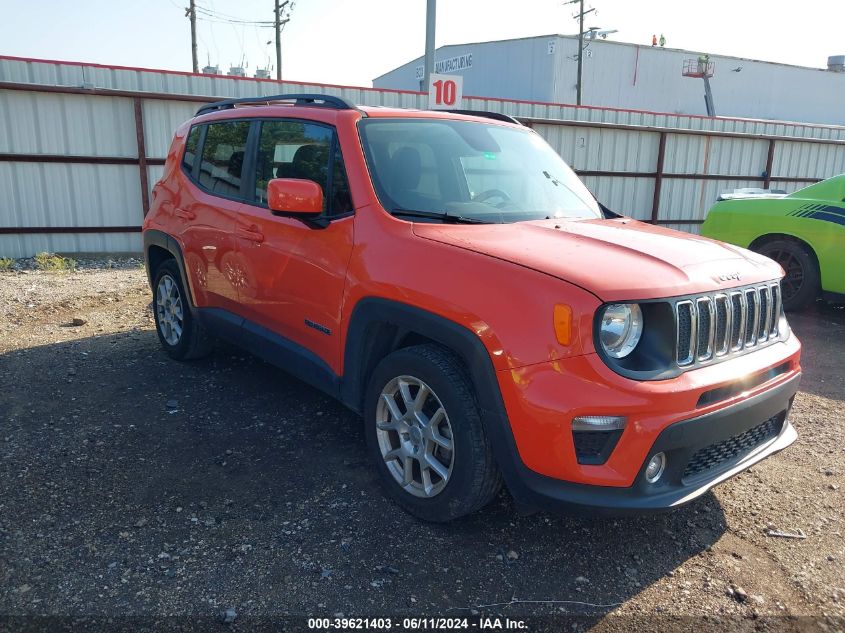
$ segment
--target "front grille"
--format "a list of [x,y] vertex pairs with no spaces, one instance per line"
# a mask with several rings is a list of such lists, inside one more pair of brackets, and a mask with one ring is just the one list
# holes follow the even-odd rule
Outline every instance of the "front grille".
[[744,432],[701,449],[696,452],[686,466],[682,479],[686,480],[717,467],[728,461],[737,459],[749,453],[762,444],[777,436],[781,429],[785,418],[785,413],[781,413]]
[[743,294],[746,305],[745,334],[745,347],[753,347],[757,341],[757,329],[760,315],[759,312],[758,289],[747,289]]
[[677,330],[676,361],[679,367],[689,367],[730,355],[738,355],[778,338],[778,322],[781,315],[781,296],[779,284],[775,282],[724,292],[699,296],[675,301],[675,313]]
[[714,352],[716,356],[721,356],[728,352],[730,342],[730,331],[728,327],[728,315],[730,308],[728,296],[724,294],[717,294],[715,297],[715,313],[716,315],[714,343]]
[[698,330],[697,343],[697,360],[709,360],[713,355],[714,321],[714,313],[713,300],[709,297],[699,297],[696,302],[696,309],[698,317],[697,332]]
[[678,338],[677,353],[678,364],[685,364],[691,363],[693,359],[692,344],[695,334],[693,327],[693,311],[692,302],[688,301],[678,302],[676,307]]
[[741,349],[744,335],[744,325],[741,317],[743,304],[741,292],[734,291],[730,293],[730,303],[732,314],[730,329],[730,351],[737,351]]
[[769,310],[770,304],[769,295],[770,297],[770,291],[769,287],[765,286],[760,288],[759,299],[760,309],[759,307],[760,319],[758,327],[757,336],[758,341],[763,342],[767,340],[770,330],[771,314]]

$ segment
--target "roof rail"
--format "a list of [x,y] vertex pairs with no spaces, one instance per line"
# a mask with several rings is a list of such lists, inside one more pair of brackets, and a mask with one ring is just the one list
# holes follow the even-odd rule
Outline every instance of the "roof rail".
[[520,125],[524,125],[519,120],[508,115],[496,112],[475,110],[459,109],[454,109],[452,110],[447,110],[447,112],[458,114],[468,115],[482,117]]
[[215,111],[230,109],[242,104],[264,104],[269,105],[276,102],[285,101],[293,101],[294,105],[323,107],[346,110],[351,109],[357,109],[355,105],[343,98],[334,96],[319,94],[282,94],[257,97],[240,98],[218,101],[204,105],[198,109],[195,116]]

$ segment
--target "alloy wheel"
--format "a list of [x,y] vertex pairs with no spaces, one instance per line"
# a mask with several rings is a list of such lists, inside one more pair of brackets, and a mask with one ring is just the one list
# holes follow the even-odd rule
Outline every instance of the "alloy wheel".
[[156,310],[159,330],[165,341],[172,346],[177,345],[181,339],[184,325],[183,305],[179,289],[174,279],[169,275],[165,274],[159,280],[156,291]]
[[407,492],[417,497],[430,498],[442,492],[451,477],[454,463],[454,438],[449,418],[445,408],[431,387],[421,380],[412,376],[402,375],[391,380],[382,390],[376,410],[376,429],[379,448],[389,471],[397,483]]

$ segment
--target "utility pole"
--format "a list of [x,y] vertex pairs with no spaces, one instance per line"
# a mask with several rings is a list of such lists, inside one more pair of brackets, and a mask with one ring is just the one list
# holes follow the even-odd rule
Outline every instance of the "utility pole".
[[429,90],[430,74],[434,71],[435,43],[436,11],[436,0],[427,0],[426,17],[426,36],[425,49],[424,76],[422,89],[425,93]]
[[582,82],[583,58],[584,22],[584,1],[580,0],[579,11],[579,44],[577,74],[577,99],[576,103],[579,107],[582,103]]
[[282,78],[281,34],[281,27],[290,20],[286,19],[282,20],[283,10],[289,4],[289,0],[285,0],[280,3],[280,0],[275,0],[275,23],[274,21],[275,33],[276,63],[276,77],[279,82]]
[[578,45],[579,47],[577,60],[578,64],[577,69],[577,100],[576,102],[579,107],[582,103],[582,82],[583,62],[584,40],[584,18],[587,13],[594,12],[594,8],[584,11],[584,0],[570,0],[567,4],[579,4],[579,9],[578,14],[574,17],[579,20],[579,32]]
[[275,0],[275,20],[274,24],[275,30],[276,67],[276,79],[281,82],[281,21],[280,19],[281,9],[279,0]]
[[195,0],[190,0],[190,4],[186,11],[185,16],[190,18],[191,37],[192,47],[192,63],[193,73],[199,73],[197,46],[196,21],[196,9]]

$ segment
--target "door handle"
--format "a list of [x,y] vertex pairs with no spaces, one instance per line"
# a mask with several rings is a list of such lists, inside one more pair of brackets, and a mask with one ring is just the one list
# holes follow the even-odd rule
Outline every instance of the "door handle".
[[194,220],[196,217],[196,213],[192,211],[179,208],[176,208],[174,213],[178,217],[187,220]]
[[257,226],[253,225],[248,228],[239,227],[235,230],[238,237],[257,243],[262,243],[264,240],[264,235],[260,231]]

